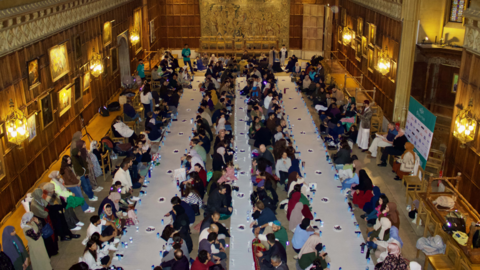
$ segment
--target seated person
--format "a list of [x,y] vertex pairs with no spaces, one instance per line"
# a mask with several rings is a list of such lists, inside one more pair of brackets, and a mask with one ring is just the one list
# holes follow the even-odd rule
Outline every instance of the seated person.
[[331,141],[333,141],[333,143],[338,144],[342,138],[342,136],[344,133],[344,128],[341,124],[336,118],[332,118],[330,121],[331,124],[328,125],[328,135],[326,140],[330,142]]
[[202,239],[199,244],[198,250],[200,251],[205,250],[210,254],[212,255],[212,261],[215,262],[223,260],[227,258],[224,248],[217,238],[217,233],[213,232],[211,232],[206,239]]
[[180,85],[178,81],[177,80],[178,76],[175,72],[169,80],[169,83],[168,88],[172,88],[176,90],[181,90],[183,88],[181,84]]
[[[174,252],[170,252],[172,249],[177,250],[179,249],[183,251],[184,256],[189,260],[190,260],[190,255],[188,251],[188,249],[185,242],[181,237],[179,233],[171,232],[173,233],[168,236],[172,236],[166,239],[167,243],[165,251],[169,251],[167,252],[169,253],[165,252],[163,257],[161,261],[162,261],[162,263],[171,261],[174,257]],[[166,234],[170,233],[173,228],[171,227],[170,226],[171,230],[166,230]],[[175,245],[180,245],[180,247],[179,247]],[[163,237],[163,232],[162,235]]]
[[100,213],[100,218],[109,222],[114,225],[114,226],[117,231],[117,235],[121,235],[122,231],[122,226],[120,220],[116,215],[114,212],[115,207],[110,204],[111,203],[106,203],[103,207],[103,210],[101,214]]
[[255,234],[262,233],[269,223],[277,220],[275,214],[270,208],[266,208],[262,201],[258,200],[255,204],[253,210],[254,212],[252,216],[254,217],[254,221],[250,224],[250,228],[253,228]]
[[395,123],[391,122],[388,125],[388,132],[386,136],[383,136],[376,134],[376,136],[368,150],[371,154],[370,157],[374,159],[377,155],[377,151],[378,147],[387,147],[392,146],[394,138],[395,138],[398,133],[396,129],[395,128]]
[[203,62],[200,58],[200,56],[197,56],[196,58],[196,62],[195,62],[197,66],[197,70],[200,71],[202,71],[206,69],[206,67],[203,63]]
[[343,165],[351,162],[350,153],[351,155],[351,149],[347,141],[346,140],[342,140],[340,144],[340,148],[337,153],[333,155],[333,161],[335,165],[342,165],[340,169],[343,168]]
[[151,75],[151,79],[154,81],[160,81],[161,79],[161,78],[163,71],[161,69],[159,70],[157,65],[155,65],[152,70]]
[[269,129],[265,127],[263,127],[259,124],[256,124],[255,127],[256,130],[254,138],[254,146],[258,148],[263,144],[263,145],[267,146],[272,145],[272,135]]
[[[306,245],[299,254],[299,259],[297,262],[297,269],[299,268],[303,270],[305,269],[309,269],[315,265],[315,269],[327,269],[330,259],[327,254],[323,250],[323,244],[321,243],[319,237],[317,241],[309,239],[315,239],[317,238],[312,236],[308,239],[311,241],[311,245]],[[316,244],[313,250],[312,246],[314,244]]]
[[153,142],[160,142],[162,135],[160,128],[151,123],[148,123],[145,130],[145,133],[147,133],[148,137],[149,140]]
[[[183,202],[180,197],[176,196],[173,196],[171,200],[172,207],[174,207],[178,205],[182,207],[184,210],[186,215],[187,215],[189,222],[189,224],[191,224],[195,222],[195,213],[188,203],[187,204],[184,200]],[[172,215],[173,220],[177,219],[176,218],[176,214],[174,210],[172,210],[166,214],[165,213],[165,217]]]
[[258,250],[256,254],[255,254],[258,258],[260,264],[260,268],[261,270],[270,269],[275,269],[275,268],[271,263],[271,258],[276,256],[280,257],[281,261],[283,264],[287,264],[287,257],[285,249],[277,240],[276,242],[275,236],[272,232],[265,237],[267,237],[267,241],[270,246],[268,250],[263,252]]
[[227,191],[226,185],[224,184],[220,184],[217,189],[213,190],[210,194],[208,199],[206,212],[210,213],[211,214],[215,212],[217,212],[224,215],[225,216],[230,216],[232,213],[233,209],[229,203],[228,205],[227,199],[225,195]]
[[219,229],[218,233],[220,236],[221,239],[223,234],[226,237],[230,237],[230,235],[227,228],[221,223],[219,222],[220,218],[220,213],[216,212],[212,213],[214,214],[209,215],[203,220],[201,224],[200,231],[201,232],[205,229],[209,227],[211,224],[215,224],[218,228]]
[[388,155],[392,155],[397,156],[402,155],[405,151],[405,145],[408,140],[405,135],[405,133],[404,129],[400,128],[397,135],[394,139],[393,142],[392,146],[386,147],[383,152],[381,158],[381,164],[378,164],[378,166],[384,167],[387,165],[386,160],[387,162]]
[[86,244],[86,249],[85,247],[83,258],[82,256],[82,261],[88,265],[88,269],[92,270],[103,269],[107,269],[110,259],[110,257],[100,252],[100,249],[96,242],[92,240],[89,240]]
[[310,219],[304,218],[300,224],[295,228],[295,230],[294,234],[292,238],[292,246],[295,252],[299,253],[301,249],[304,245],[309,237],[313,234],[317,234],[319,237],[319,233],[316,233],[312,227],[310,225]]
[[191,270],[209,270],[210,268],[216,264],[211,261],[211,255],[205,250],[203,250],[198,253],[198,256],[194,262],[192,263]]
[[259,232],[259,230],[255,230],[255,235],[261,240],[264,245],[264,246],[268,246],[266,235],[270,233],[274,233],[275,237],[276,240],[280,242],[285,249],[286,249],[287,244],[288,240],[288,237],[286,229],[282,226],[281,225],[280,221],[276,220],[275,221],[267,223],[267,226],[264,227],[264,232],[261,234],[257,234],[257,231]]
[[134,145],[134,143],[137,138],[137,137],[134,131],[122,121],[122,117],[121,116],[117,116],[112,124],[111,128],[113,133],[113,137],[119,138],[124,137],[122,138],[127,138],[131,145]]
[[[132,158],[126,157],[122,162],[119,169],[117,171],[114,175],[113,182],[120,181],[122,185],[121,194],[122,199],[129,199],[128,202],[133,205],[133,201],[138,201],[139,199],[138,197],[132,196],[133,190],[133,186],[131,176],[129,170],[129,168],[133,165],[133,161]],[[138,188],[142,187],[140,185]]]
[[133,106],[133,102],[130,100],[128,100],[127,103],[125,103],[123,107],[124,115],[126,121],[133,121],[137,119],[137,117],[140,122],[141,120],[141,118],[140,118],[138,113],[135,110]]
[[353,146],[356,142],[358,134],[358,130],[356,125],[351,125],[349,129],[342,137],[342,139],[346,139],[350,146],[350,148],[353,148]]
[[100,219],[99,215],[95,215],[90,218],[90,224],[87,230],[86,237],[82,242],[85,246],[90,239],[90,237],[95,233],[100,233],[100,242],[106,242],[116,244],[121,241],[116,238],[118,230],[116,228],[115,224],[104,219]]
[[164,269],[179,270],[189,270],[189,259],[185,256],[180,244],[175,244],[173,245],[174,251],[170,251],[174,254],[174,258],[169,261],[162,262],[160,266]]

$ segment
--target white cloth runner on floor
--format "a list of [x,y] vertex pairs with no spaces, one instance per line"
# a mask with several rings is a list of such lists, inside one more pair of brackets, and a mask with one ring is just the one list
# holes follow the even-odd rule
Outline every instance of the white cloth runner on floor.
[[[302,96],[295,91],[295,84],[291,82],[290,77],[285,76],[277,77],[278,81],[279,89],[288,88],[283,98],[284,102],[285,112],[289,117],[295,141],[295,147],[298,146],[301,161],[305,161],[306,182],[311,183],[316,183],[317,187],[315,195],[311,204],[316,215],[316,219],[320,219],[324,222],[322,228],[319,222],[314,222],[322,232],[322,242],[326,248],[325,250],[331,259],[330,269],[356,270],[367,269],[367,265],[370,269],[374,268],[371,261],[368,265],[365,257],[366,253],[361,253],[361,245],[364,241],[363,236],[357,237],[355,231],[359,230],[354,226],[355,219],[350,211],[344,195],[340,193],[340,181],[334,180],[335,172],[330,164],[326,161],[326,152],[321,141],[315,131],[315,127],[312,123],[312,119],[308,109],[303,101]],[[342,230],[337,232],[334,228],[336,226],[341,226]],[[322,201],[322,198],[328,198],[327,202]],[[320,170],[321,174],[315,172]],[[287,227],[288,224],[282,224]]]
[[[137,233],[136,226],[128,226],[126,235],[122,236],[121,241],[128,243],[128,249],[122,248],[121,243],[117,246],[118,250],[115,254],[120,253],[125,255],[121,260],[113,259],[112,264],[116,266],[122,266],[124,269],[133,270],[139,269],[144,270],[148,270],[152,269],[152,265],[158,266],[161,262],[160,252],[166,243],[163,239],[157,237],[157,233],[161,234],[165,226],[170,223],[171,218],[163,216],[173,208],[170,201],[173,196],[180,193],[173,178],[173,170],[180,168],[180,157],[185,153],[185,149],[189,148],[189,137],[195,124],[191,124],[191,119],[195,118],[202,96],[198,88],[192,89],[184,89],[184,93],[180,101],[178,108],[178,121],[173,122],[168,136],[166,137],[164,145],[158,153],[163,157],[160,161],[161,164],[153,169],[152,176],[149,180],[148,188],[141,188],[147,191],[147,195],[140,197],[141,201],[141,205],[137,202],[137,216],[140,223],[137,225],[139,229]],[[205,78],[197,76],[194,85],[198,85]],[[156,231],[150,232],[146,232],[147,227],[154,226]],[[161,197],[165,198],[163,203],[158,202]],[[196,254],[191,253],[192,258],[196,258]],[[168,169],[172,171],[171,175],[167,173]],[[133,237],[133,243],[129,241],[130,237]],[[174,154],[174,150],[178,150],[178,153]],[[160,222],[163,218],[164,225]],[[178,134],[183,132],[183,136]]]
[[[229,270],[241,270],[254,269],[254,265],[251,248],[251,241],[255,238],[249,226],[252,221],[251,214],[252,207],[250,201],[250,195],[253,189],[250,173],[251,167],[251,148],[248,143],[248,131],[249,127],[246,123],[247,109],[247,105],[245,102],[245,97],[240,95],[240,91],[246,84],[245,78],[237,78],[237,87],[235,105],[235,144],[237,151],[237,161],[233,161],[239,168],[237,177],[238,179],[234,185],[239,187],[239,192],[232,192],[233,213],[231,219],[229,257]],[[240,231],[239,226],[243,225],[244,229]],[[237,195],[243,194],[242,199]],[[247,215],[247,211],[251,212]]]

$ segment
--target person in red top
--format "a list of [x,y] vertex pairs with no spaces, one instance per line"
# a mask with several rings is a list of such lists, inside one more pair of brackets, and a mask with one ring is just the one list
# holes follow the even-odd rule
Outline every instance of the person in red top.
[[211,261],[211,255],[205,250],[203,250],[199,252],[198,256],[194,262],[193,263],[190,270],[207,270],[212,266],[216,264]]
[[204,183],[204,187],[207,187],[207,173],[203,167],[199,164],[198,163],[194,165],[194,170],[199,173],[200,178],[203,182]]

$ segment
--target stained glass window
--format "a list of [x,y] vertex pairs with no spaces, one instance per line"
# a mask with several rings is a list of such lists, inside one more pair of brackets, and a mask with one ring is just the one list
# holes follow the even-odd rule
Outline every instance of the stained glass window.
[[452,0],[451,10],[450,17],[450,21],[453,22],[462,22],[463,14],[465,8],[466,0]]

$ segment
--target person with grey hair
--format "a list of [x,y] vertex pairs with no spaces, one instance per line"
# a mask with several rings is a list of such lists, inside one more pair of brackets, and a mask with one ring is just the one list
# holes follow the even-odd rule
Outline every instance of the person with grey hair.
[[368,150],[371,154],[370,158],[375,158],[377,155],[377,151],[378,147],[387,147],[392,146],[394,138],[398,133],[398,132],[395,128],[395,123],[391,121],[388,125],[388,132],[386,136],[380,135],[377,133],[375,138],[370,146]]
[[405,145],[408,141],[408,140],[405,135],[405,132],[403,128],[398,129],[398,133],[395,137],[393,141],[392,146],[388,147],[385,148],[382,154],[381,159],[382,163],[377,165],[381,167],[386,167],[387,163],[386,162],[389,154],[390,155],[399,156],[403,154],[405,151]]
[[289,269],[287,265],[288,264],[283,263],[280,256],[279,255],[275,255],[271,257],[271,263],[274,268],[280,270],[287,270]]
[[280,257],[281,262],[286,265],[287,261],[287,257],[285,249],[281,243],[275,239],[275,235],[272,233],[266,235],[267,241],[271,248],[267,250],[262,252],[263,251],[258,251],[254,254],[257,256],[261,266],[261,269],[272,269],[273,265],[272,262],[272,258],[276,256]]

